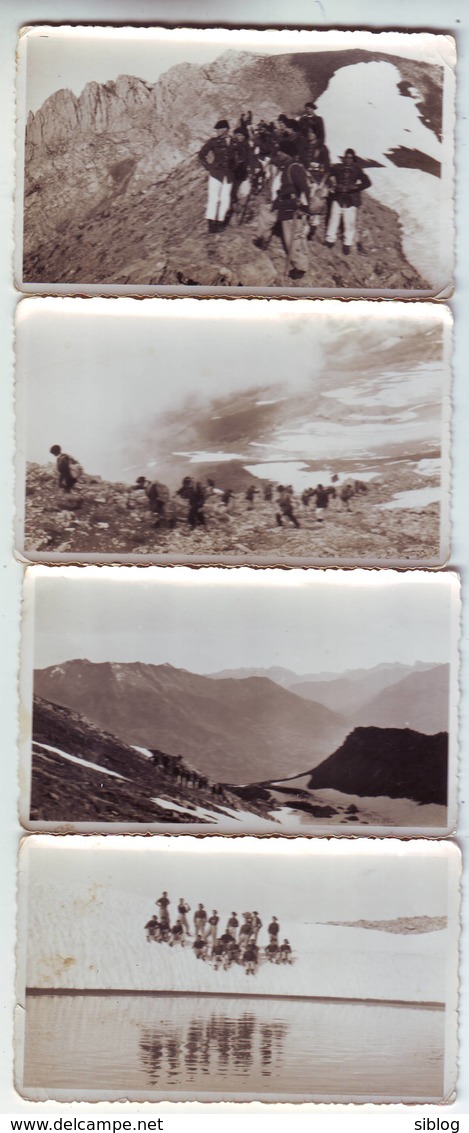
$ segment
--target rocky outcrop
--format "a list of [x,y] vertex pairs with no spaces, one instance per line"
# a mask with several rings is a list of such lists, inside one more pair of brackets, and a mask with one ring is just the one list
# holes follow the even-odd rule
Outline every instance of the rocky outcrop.
[[[204,215],[206,179],[196,154],[221,112],[236,123],[242,108],[250,106],[256,120],[299,108],[312,93],[318,98],[339,66],[382,57],[359,51],[267,56],[228,51],[208,67],[183,63],[171,68],[155,85],[126,74],[107,84],[88,83],[78,98],[69,90],[56,91],[28,121],[25,140],[24,281],[63,283],[178,284],[178,272],[200,285],[261,287],[284,286],[285,256],[277,238],[267,256],[252,247],[256,228],[254,211],[244,226],[233,225],[215,241],[207,242]],[[366,255],[353,254],[344,264],[342,256],[315,245],[303,286],[324,288],[361,287],[418,288],[427,285],[403,255],[397,214],[365,194],[361,240]],[[405,60],[395,59],[404,80],[421,89],[422,105],[438,129],[438,68],[422,68]]]
[[377,727],[356,727],[338,750],[312,771],[307,787],[314,789],[330,788],[346,793],[366,797],[381,796],[410,799],[422,804],[431,803],[446,805],[448,784],[448,736],[445,731],[435,735],[423,735],[415,730]]

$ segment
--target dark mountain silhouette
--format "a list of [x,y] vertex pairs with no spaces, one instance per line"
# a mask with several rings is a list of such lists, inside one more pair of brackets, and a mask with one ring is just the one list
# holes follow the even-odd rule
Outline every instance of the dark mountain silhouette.
[[35,672],[35,691],[37,695],[81,713],[100,727],[110,731],[128,743],[182,755],[198,770],[212,779],[241,784],[263,778],[292,774],[321,761],[345,736],[348,729],[345,719],[321,705],[305,701],[265,678],[254,677],[242,680],[215,680],[166,665],[92,663],[82,659]]
[[449,729],[449,693],[450,665],[440,665],[426,671],[411,673],[402,680],[381,692],[359,708],[353,715],[355,723],[365,725],[377,725],[381,727],[412,728],[431,735]]
[[[203,824],[210,820],[181,812],[180,807],[186,805],[190,793],[190,802],[212,812],[215,824],[221,807],[237,810],[240,805],[238,797],[224,788],[214,797],[211,785],[191,782],[190,792],[178,783],[174,758],[166,757],[166,767],[153,765],[150,759],[76,712],[35,696],[33,707],[32,767],[30,821],[97,822],[184,823],[197,821]],[[176,804],[176,808],[158,806],[155,796]],[[95,766],[83,766],[67,756],[73,756]],[[243,805],[242,810],[257,810],[249,805]],[[49,747],[59,749],[50,752]]]
[[365,797],[381,796],[410,799],[422,804],[431,803],[447,805],[448,751],[448,736],[446,732],[428,736],[410,729],[366,727],[356,727],[339,749],[311,772],[308,787],[312,789],[328,788]]
[[[256,121],[301,109],[306,99],[322,94],[337,69],[350,64],[384,60],[397,66],[403,83],[419,89],[421,119],[439,135],[441,128],[442,69],[384,54],[355,50],[261,56],[229,50],[208,67],[179,63],[152,84],[126,74],[104,84],[88,83],[78,98],[69,90],[57,90],[27,122],[25,142],[24,241],[24,279],[32,281],[160,284],[178,284],[178,273],[203,285],[283,286],[286,260],[280,246],[254,254],[251,223],[226,230],[213,247],[207,245],[204,220],[205,176],[196,155],[222,112],[235,125],[242,107],[250,106]],[[368,248],[367,257],[349,257],[347,264],[335,261],[319,243],[302,285],[317,287],[380,287],[421,287],[427,285],[403,255],[397,214],[366,193],[360,230]]]
[[[442,666],[420,663],[414,666],[397,663],[380,665],[367,670],[360,670],[337,675],[335,679],[317,680],[304,680],[290,685],[290,690],[300,696],[322,703],[333,710],[351,716],[355,720],[361,708],[385,690],[396,686],[409,676],[435,669],[441,670]],[[377,719],[372,719],[369,723],[382,723]]]

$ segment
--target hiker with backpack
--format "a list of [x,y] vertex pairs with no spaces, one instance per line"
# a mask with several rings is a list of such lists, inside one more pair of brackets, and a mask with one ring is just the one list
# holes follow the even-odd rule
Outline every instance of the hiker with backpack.
[[316,488],[310,494],[312,498],[316,497],[316,520],[322,523],[325,517],[325,513],[329,505],[329,499],[336,496],[336,491],[334,487],[329,487],[325,488],[322,484],[318,484]]
[[283,527],[283,519],[289,519],[295,528],[300,528],[300,524],[293,510],[293,489],[291,485],[287,486],[279,485],[276,490],[278,494],[278,505],[279,511],[276,512],[276,520],[277,526]]
[[170,501],[170,493],[168,487],[163,483],[156,481],[151,481],[143,476],[139,476],[131,489],[144,491],[147,497],[149,509],[155,516],[155,527],[160,527],[167,517],[167,507]]
[[54,444],[49,450],[52,455],[56,457],[56,466],[58,474],[58,479],[59,487],[69,492],[74,488],[79,478],[82,471],[82,467],[77,460],[68,454],[62,452],[61,446]]
[[255,246],[264,251],[268,246],[276,224],[280,224],[284,246],[287,256],[287,274],[293,281],[304,277],[309,265],[308,245],[306,241],[309,225],[308,220],[310,208],[310,188],[305,168],[295,155],[297,149],[290,140],[280,140],[278,151],[272,162],[279,172],[279,187],[274,201],[270,206],[265,203],[259,212],[257,236],[254,240]]

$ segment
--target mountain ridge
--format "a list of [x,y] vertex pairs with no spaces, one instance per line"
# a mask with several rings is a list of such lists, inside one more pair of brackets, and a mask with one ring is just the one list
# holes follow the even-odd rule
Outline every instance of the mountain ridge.
[[183,670],[140,663],[121,664],[68,661],[62,665],[35,671],[35,694],[79,712],[128,743],[163,750],[173,755],[180,754],[201,772],[218,781],[239,782],[300,770],[323,758],[347,732],[347,723],[344,718],[321,705],[305,701],[267,679],[258,677],[220,682]]
[[[237,53],[204,67],[187,63],[171,68],[153,84],[125,74],[105,84],[88,83],[78,97],[68,90],[53,93],[27,121],[25,143],[24,279],[31,281],[132,283],[177,285],[180,272],[200,284],[267,287],[284,285],[285,258],[281,247],[254,253],[250,223],[222,233],[214,247],[207,245],[203,218],[205,209],[205,178],[196,154],[222,112],[235,123],[243,106],[250,105],[256,118],[276,119],[281,111],[301,108],[310,96],[319,97],[338,69],[359,62],[385,61],[397,67],[402,83],[420,90],[419,116],[438,135],[441,130],[441,69],[379,52],[348,50],[252,57]],[[337,262],[319,243],[303,284],[314,287],[382,287],[383,278],[389,288],[420,288],[429,286],[403,253],[397,213],[370,194],[362,202],[362,242],[367,231],[368,261],[360,256]]]

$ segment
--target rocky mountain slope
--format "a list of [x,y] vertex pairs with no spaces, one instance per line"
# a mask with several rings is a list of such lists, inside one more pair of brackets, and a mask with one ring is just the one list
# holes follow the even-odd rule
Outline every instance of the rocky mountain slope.
[[[441,70],[407,60],[356,50],[293,55],[259,56],[229,50],[209,66],[176,65],[152,85],[127,74],[105,84],[89,83],[78,98],[69,90],[57,90],[27,122],[25,144],[24,233],[24,280],[37,282],[178,285],[178,272],[197,285],[265,287],[285,285],[285,255],[278,240],[272,241],[268,254],[252,247],[256,218],[248,213],[247,224],[233,225],[218,237],[207,241],[204,218],[206,177],[197,159],[198,150],[222,112],[235,124],[243,107],[251,106],[255,119],[275,119],[280,112],[300,109],[308,97],[321,95],[337,69],[356,62],[384,59],[395,64],[401,76],[403,98],[410,84],[419,91],[421,120],[438,135],[441,128]],[[345,261],[340,250],[329,251],[318,241],[312,247],[310,266],[301,285],[309,287],[421,288],[428,285],[403,254],[398,215],[370,194],[364,194],[360,236],[366,255],[355,252]],[[397,160],[406,162],[406,157],[399,151]]]
[[236,495],[227,510],[217,495],[205,505],[206,526],[193,531],[187,524],[187,506],[176,505],[176,527],[155,529],[154,519],[143,493],[129,492],[129,486],[85,474],[80,478],[78,490],[68,493],[58,488],[56,471],[52,465],[28,464],[25,494],[24,550],[31,553],[42,552],[76,555],[91,553],[95,555],[135,553],[150,559],[159,554],[170,554],[175,561],[189,555],[197,562],[218,555],[268,557],[278,563],[290,558],[393,560],[397,557],[421,561],[439,557],[440,507],[438,503],[383,511],[381,504],[392,499],[395,492],[422,488],[421,478],[404,463],[391,466],[369,484],[368,492],[353,499],[347,511],[338,499],[332,502],[323,525],[316,522],[313,509],[296,502],[296,509],[302,527],[278,527],[275,520],[275,506],[256,495],[253,510],[247,508],[244,491],[251,484],[261,486],[262,482],[244,469],[241,462],[231,461],[221,466],[218,475],[213,466],[188,465],[191,475],[204,477],[216,475],[216,484],[223,488],[233,486]]
[[[224,788],[214,796],[210,784],[191,783],[190,796],[193,814],[187,806],[188,791],[179,784],[171,758],[166,769],[161,766],[155,767],[148,758],[76,712],[35,696],[33,710],[32,762],[30,821],[70,823],[87,822],[116,822],[156,824],[179,823],[217,824],[217,818],[225,817],[226,809],[237,811],[241,808],[238,796]],[[262,813],[259,807],[243,804],[243,812]]]
[[34,689],[37,695],[81,713],[90,721],[118,736],[128,744],[160,749],[173,755],[181,754],[196,769],[214,780],[234,784],[295,773],[322,761],[344,738],[348,729],[344,718],[321,705],[305,701],[263,678],[218,681],[166,665],[101,663],[78,660],[36,671]]
[[337,751],[312,771],[308,786],[312,789],[327,787],[341,791],[366,796],[386,796],[390,798],[412,799],[419,803],[435,803],[445,806],[447,801],[448,757],[448,736],[446,732],[428,736],[407,728],[403,729],[376,727],[356,727]]

